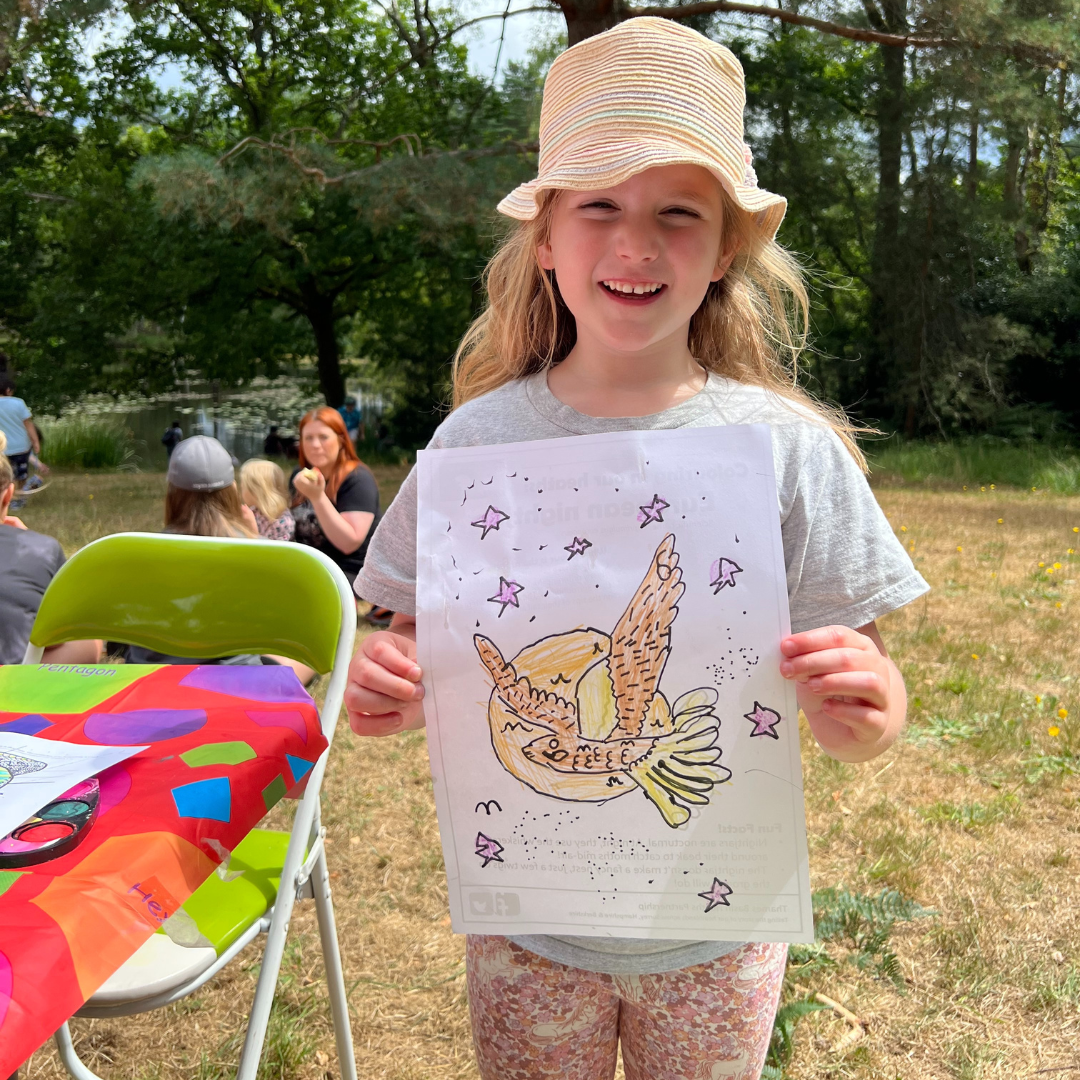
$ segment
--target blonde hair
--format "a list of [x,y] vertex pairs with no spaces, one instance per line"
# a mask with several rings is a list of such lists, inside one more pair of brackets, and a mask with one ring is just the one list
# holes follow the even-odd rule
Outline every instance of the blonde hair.
[[275,522],[288,508],[288,491],[283,471],[275,462],[257,458],[246,461],[240,469],[240,490],[243,501],[255,507],[268,521]]
[[14,473],[11,464],[5,454],[7,443],[7,438],[5,433],[0,430],[0,492],[3,492],[10,485],[14,482]]
[[181,534],[212,537],[240,537],[255,538],[257,534],[244,519],[239,493],[234,483],[222,489],[210,492],[195,492],[168,485],[165,503],[164,524],[167,531]]
[[[799,385],[799,357],[805,348],[809,329],[809,298],[803,271],[795,258],[774,240],[764,241],[750,216],[739,208],[721,186],[724,213],[721,251],[738,250],[725,275],[711,284],[690,323],[688,341],[690,352],[707,371],[750,385],[759,386],[807,410],[836,433],[864,472],[868,466],[855,438],[861,430],[840,409],[817,400]],[[574,318],[562,299],[553,275],[540,266],[536,249],[548,239],[558,192],[546,189],[538,197],[538,215],[513,227],[489,262],[483,277],[489,304],[465,334],[453,362],[453,407],[508,383],[554,366],[567,356],[577,340]]]

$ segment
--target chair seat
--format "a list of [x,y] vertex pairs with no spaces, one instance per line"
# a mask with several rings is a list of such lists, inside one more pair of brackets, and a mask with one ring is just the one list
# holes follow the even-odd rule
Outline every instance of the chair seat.
[[199,976],[266,912],[275,901],[290,834],[273,830],[255,829],[232,852],[225,881],[216,872],[200,886],[182,906],[198,928],[201,940],[195,947],[177,944],[161,930],[154,934],[93,996],[87,1004],[93,1007],[127,1004],[173,991]]
[[217,955],[214,949],[206,947],[188,948],[177,944],[163,934],[154,933],[135,954],[98,989],[87,1004],[93,1007],[115,1006],[141,1000],[172,991],[199,976],[215,962]]

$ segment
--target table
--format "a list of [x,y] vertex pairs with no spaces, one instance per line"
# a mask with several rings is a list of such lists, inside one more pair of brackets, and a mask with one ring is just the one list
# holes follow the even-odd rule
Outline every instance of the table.
[[148,749],[100,774],[101,799],[98,818],[81,844],[67,855],[22,870],[0,871],[0,1077],[7,1077],[95,992],[193,892],[282,797],[300,793],[306,776],[327,746],[314,704],[290,668],[282,666],[44,665],[0,666],[0,728],[46,739],[91,744],[146,745]]

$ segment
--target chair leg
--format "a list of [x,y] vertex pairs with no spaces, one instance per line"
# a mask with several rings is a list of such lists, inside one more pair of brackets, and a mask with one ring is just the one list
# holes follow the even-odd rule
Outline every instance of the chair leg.
[[66,1021],[56,1032],[54,1037],[61,1061],[69,1074],[77,1080],[100,1080],[100,1078],[87,1067],[78,1056],[73,1044],[68,1023]]
[[318,922],[340,1070],[341,1080],[357,1080],[356,1068],[345,984],[343,974],[329,879],[325,858],[325,852],[321,852],[313,868],[312,881],[317,918]]
[[267,938],[237,1075],[237,1080],[255,1080],[262,1052],[286,941],[295,897],[295,889],[286,886],[286,875],[282,874],[282,885],[279,889]]

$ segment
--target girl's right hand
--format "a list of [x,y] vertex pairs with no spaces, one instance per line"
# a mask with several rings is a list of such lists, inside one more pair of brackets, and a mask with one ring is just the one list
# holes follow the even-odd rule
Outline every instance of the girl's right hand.
[[350,664],[348,682],[344,700],[352,730],[360,735],[381,736],[424,726],[422,672],[416,661],[416,643],[411,637],[391,631],[377,631],[365,638]]

